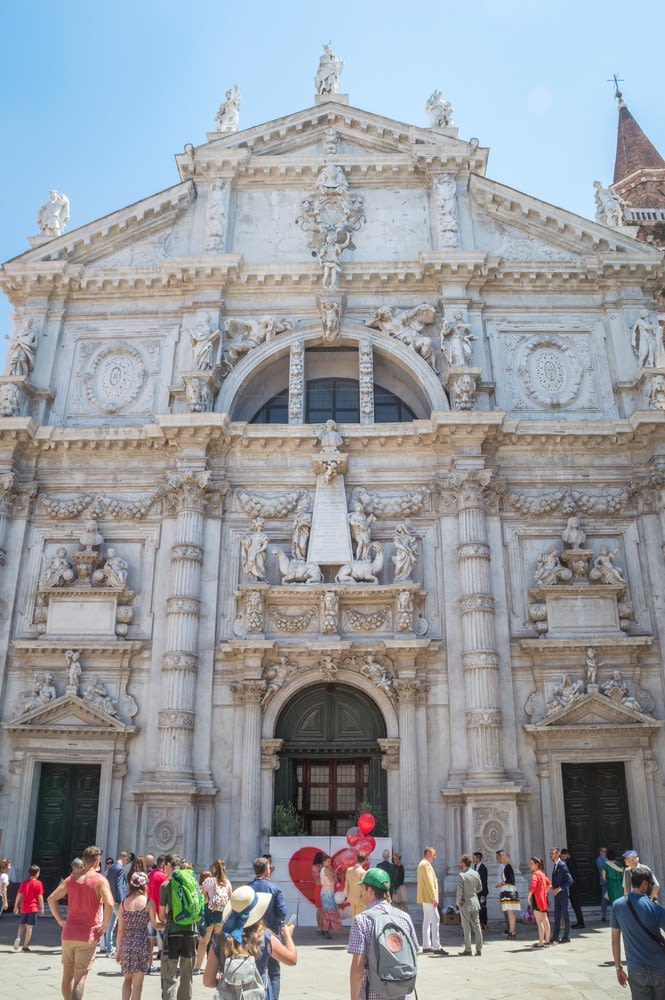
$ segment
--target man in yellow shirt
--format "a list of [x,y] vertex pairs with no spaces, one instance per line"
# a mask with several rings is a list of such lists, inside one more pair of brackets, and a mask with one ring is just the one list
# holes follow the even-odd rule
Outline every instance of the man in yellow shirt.
[[440,946],[438,905],[439,899],[439,886],[432,862],[436,859],[437,853],[433,846],[429,845],[424,848],[424,855],[417,867],[417,903],[421,904],[423,911],[422,934],[422,952],[434,952],[446,955],[449,954]]

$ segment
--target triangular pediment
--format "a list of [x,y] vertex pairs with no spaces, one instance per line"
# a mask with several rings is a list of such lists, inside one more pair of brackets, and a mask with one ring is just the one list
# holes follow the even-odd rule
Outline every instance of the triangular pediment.
[[19,716],[4,725],[5,729],[14,732],[35,731],[93,733],[105,732],[110,734],[117,733],[127,734],[134,731],[134,727],[124,723],[76,696],[66,694]]
[[[470,177],[469,190],[472,202],[483,216],[491,220],[501,234],[503,226],[510,234],[507,243],[513,240],[519,246],[519,234],[522,234],[522,247],[513,254],[512,259],[526,259],[525,250],[529,241],[533,241],[534,251],[543,245],[564,254],[574,256],[604,252],[621,255],[621,260],[638,260],[645,264],[660,264],[663,258],[660,251],[625,234],[620,230],[598,223],[477,174]],[[511,260],[510,252],[505,259]]]
[[[153,246],[152,257],[158,258],[160,242],[164,245],[178,216],[192,203],[197,195],[192,181],[185,181],[165,190],[57,237],[45,241],[3,265],[10,272],[13,265],[35,264],[62,261],[86,264],[120,254],[128,247],[144,244],[144,259],[148,244]],[[136,262],[133,266],[142,266]]]
[[[197,147],[194,151],[198,170],[202,164],[265,157],[290,157],[324,159],[334,156],[350,158],[369,156],[406,157],[413,163],[414,156],[435,155],[445,160],[466,157],[467,170],[470,156],[475,170],[482,173],[486,164],[487,150],[457,138],[457,129],[434,130],[405,123],[332,100],[302,111],[227,135],[208,133],[208,142]],[[182,178],[191,176],[191,153],[183,153],[176,157]],[[326,137],[332,130],[337,134],[337,151],[325,151]]]
[[530,728],[534,730],[544,730],[552,728],[584,728],[606,726],[632,726],[636,724],[657,725],[652,718],[622,703],[618,703],[603,695],[596,693],[590,693],[574,699]]

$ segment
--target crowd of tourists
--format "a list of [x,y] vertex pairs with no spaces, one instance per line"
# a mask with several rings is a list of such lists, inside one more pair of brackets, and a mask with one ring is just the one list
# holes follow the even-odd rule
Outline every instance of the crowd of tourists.
[[[298,957],[293,938],[295,917],[288,919],[283,890],[273,881],[270,855],[254,860],[254,880],[234,889],[221,858],[197,875],[188,861],[174,854],[138,856],[124,851],[102,864],[102,850],[89,846],[48,898],[47,905],[62,930],[62,993],[64,1000],[81,1000],[88,974],[98,952],[116,960],[122,974],[122,1000],[139,1000],[145,975],[160,974],[162,1000],[191,1000],[194,976],[201,975],[203,985],[216,990],[215,998],[243,997],[247,1000],[280,1000],[282,964],[295,965]],[[448,955],[440,943],[440,922],[444,913],[435,866],[437,850],[428,844],[417,867],[416,902],[422,909],[422,939],[419,943],[409,911],[402,856],[385,851],[376,868],[362,851],[348,868],[342,893],[329,855],[319,851],[313,862],[318,933],[327,939],[342,929],[341,904],[348,905],[352,919],[348,943],[351,1000],[410,999],[417,977],[417,954]],[[612,953],[619,985],[629,986],[634,999],[661,1000],[665,996],[665,909],[658,904],[659,880],[632,848],[621,855],[601,847],[596,858],[602,922],[610,915]],[[576,866],[570,851],[553,847],[549,852],[551,868],[537,855],[529,859],[530,879],[522,899],[508,851],[496,852],[498,894],[509,940],[516,939],[518,921],[536,924],[536,949],[569,942],[571,929],[586,926],[576,886]],[[453,919],[459,919],[465,942],[459,956],[482,956],[487,929],[488,871],[481,852],[460,856],[454,907],[447,907]],[[33,864],[18,889],[13,912],[21,916],[13,950],[28,952],[38,916],[44,914],[44,890],[39,867]],[[8,909],[10,860],[0,859],[0,914]],[[66,899],[66,918],[59,906]],[[571,924],[570,906],[577,918]]]

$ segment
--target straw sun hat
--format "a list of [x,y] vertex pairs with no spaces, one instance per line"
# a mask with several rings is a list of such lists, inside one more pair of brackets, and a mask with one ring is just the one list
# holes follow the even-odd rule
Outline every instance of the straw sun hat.
[[245,885],[234,890],[225,906],[222,916],[224,924],[233,913],[240,915],[248,911],[247,918],[243,923],[243,927],[250,927],[259,921],[265,913],[272,899],[272,894],[264,892],[255,892],[251,886]]

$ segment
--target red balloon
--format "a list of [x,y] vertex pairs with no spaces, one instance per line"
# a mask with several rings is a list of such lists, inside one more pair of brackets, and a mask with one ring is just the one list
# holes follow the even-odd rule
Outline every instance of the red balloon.
[[356,826],[351,828],[347,831],[346,838],[347,844],[352,848],[356,846],[359,840],[363,837],[358,827]]
[[362,835],[369,835],[376,825],[375,817],[370,813],[362,813],[358,819],[358,827]]
[[364,836],[358,843],[355,848],[356,852],[360,852],[364,853],[369,857],[374,851],[376,847],[376,840],[371,836]]
[[345,877],[346,871],[356,863],[357,857],[357,853],[356,849],[347,847],[339,850],[332,857],[332,867],[337,878],[343,882]]

